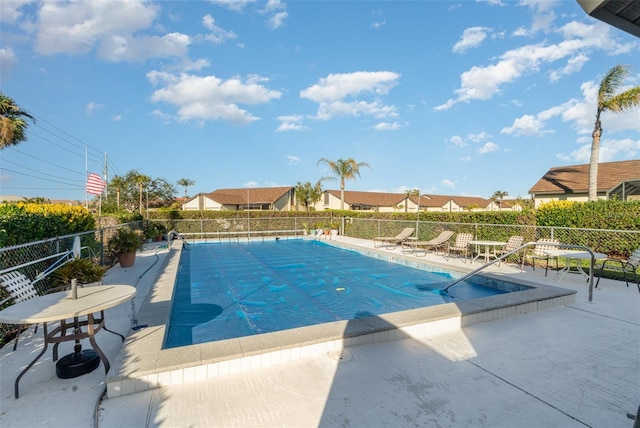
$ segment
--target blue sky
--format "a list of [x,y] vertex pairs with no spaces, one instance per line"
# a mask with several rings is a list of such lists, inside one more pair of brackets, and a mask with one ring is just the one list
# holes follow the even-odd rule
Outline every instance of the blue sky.
[[[330,174],[317,160],[349,158],[368,163],[358,180],[347,182],[347,190],[401,192],[414,187],[425,193],[489,197],[498,190],[527,198],[529,189],[550,167],[588,163],[597,89],[602,76],[617,63],[632,67],[625,84],[640,85],[640,39],[587,16],[575,0],[534,2],[488,1],[188,1],[84,0],[47,2],[23,0],[1,2],[0,82],[2,91],[38,119],[28,130],[28,142],[0,151],[0,194],[84,200],[85,171],[103,173],[106,152],[109,177],[133,170],[174,183],[182,177],[195,181],[188,194],[224,188],[284,186],[317,179]],[[620,114],[604,114],[600,162],[640,158],[640,110]],[[339,183],[328,181],[324,188],[337,189]]]

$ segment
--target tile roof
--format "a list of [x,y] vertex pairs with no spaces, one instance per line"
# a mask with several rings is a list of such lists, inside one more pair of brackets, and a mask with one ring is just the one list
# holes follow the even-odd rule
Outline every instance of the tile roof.
[[[406,197],[406,194],[394,193],[373,192],[353,191],[349,191],[345,190],[344,193],[345,202],[351,205],[380,206],[394,206],[403,202]],[[327,192],[333,194],[336,198],[340,199],[340,190],[327,190]]]
[[468,207],[474,205],[481,207],[487,207],[491,202],[491,200],[479,197],[463,196],[435,195],[429,194],[424,194],[421,202],[421,206],[432,207],[442,207],[450,201],[452,201],[461,207]]
[[[584,193],[588,192],[589,169],[589,164],[552,167],[529,191],[530,194],[553,193]],[[636,179],[640,179],[640,159],[624,161],[603,163],[599,163],[598,172],[597,189],[599,192],[611,190],[622,181]]]
[[252,188],[218,189],[212,192],[205,194],[208,198],[222,204],[227,205],[260,204],[270,204],[275,202],[285,194],[293,189],[292,185],[287,187]]

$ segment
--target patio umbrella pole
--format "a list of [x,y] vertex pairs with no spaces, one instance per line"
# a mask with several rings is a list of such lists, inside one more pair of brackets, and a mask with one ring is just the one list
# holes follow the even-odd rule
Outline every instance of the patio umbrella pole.
[[[97,353],[93,350],[82,350],[82,346],[80,342],[79,335],[82,333],[78,317],[74,317],[74,328],[73,333],[76,337],[74,348],[74,352],[63,357],[56,363],[56,373],[57,377],[64,379],[74,378],[91,372],[99,366],[100,359]],[[77,299],[77,280],[72,278],[72,298]]]

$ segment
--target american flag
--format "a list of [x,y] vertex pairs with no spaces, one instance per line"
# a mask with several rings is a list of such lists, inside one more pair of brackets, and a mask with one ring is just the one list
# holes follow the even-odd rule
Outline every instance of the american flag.
[[105,186],[105,184],[99,175],[95,173],[89,173],[86,185],[86,189],[87,193],[97,195],[101,194]]

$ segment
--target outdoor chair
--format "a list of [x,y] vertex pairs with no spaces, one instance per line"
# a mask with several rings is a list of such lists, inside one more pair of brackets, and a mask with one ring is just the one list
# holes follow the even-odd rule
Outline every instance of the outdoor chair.
[[[7,273],[0,275],[0,288],[4,289],[9,296],[1,301],[0,302],[0,307],[11,300],[15,304],[40,296],[35,287],[33,282],[23,274],[17,271],[12,271]],[[20,334],[24,326],[20,325],[17,330],[16,337],[13,350],[16,350]],[[47,290],[46,294],[63,290],[68,288],[68,284],[64,286]],[[35,332],[37,332],[37,323],[35,327]]]
[[[524,238],[523,236],[516,235],[509,237],[505,245],[497,254],[498,257],[502,256],[511,252],[515,250],[523,244]],[[519,262],[520,252],[513,254],[518,258],[515,260]]]
[[427,250],[434,249],[437,255],[438,248],[443,248],[443,253],[448,250],[450,237],[455,233],[453,231],[445,230],[440,233],[436,238],[426,241],[413,241],[405,240],[402,244],[402,253],[412,253],[417,256],[426,256]]
[[473,239],[473,234],[469,233],[458,233],[455,240],[454,244],[448,248],[448,250],[445,256],[445,259],[448,260],[450,255],[452,252],[462,254],[464,253],[464,257],[463,261],[466,262],[469,252],[470,243]]
[[550,261],[554,259],[556,266],[556,271],[558,268],[558,258],[556,257],[550,256],[544,252],[555,249],[559,247],[556,245],[546,245],[549,244],[559,244],[559,241],[553,239],[549,239],[546,238],[535,241],[540,244],[535,245],[532,250],[527,251],[522,258],[521,272],[524,268],[525,261],[530,259],[535,272],[535,266],[536,260],[543,260],[546,262],[545,267],[545,278],[547,275]]
[[[603,274],[605,267],[609,270],[615,271],[623,273],[627,287],[629,287],[629,278],[635,275],[635,281],[640,293],[640,273],[637,272],[640,267],[640,248],[637,248],[630,256],[627,260],[624,260],[612,258],[608,258],[596,261],[601,263],[599,273],[598,279],[596,283],[596,289],[598,286],[599,281]],[[593,270],[597,270],[595,266]]]
[[403,242],[407,240],[411,236],[415,230],[414,228],[404,228],[400,233],[395,236],[391,237],[374,237],[374,247],[378,248],[383,247],[390,249],[394,249]]

